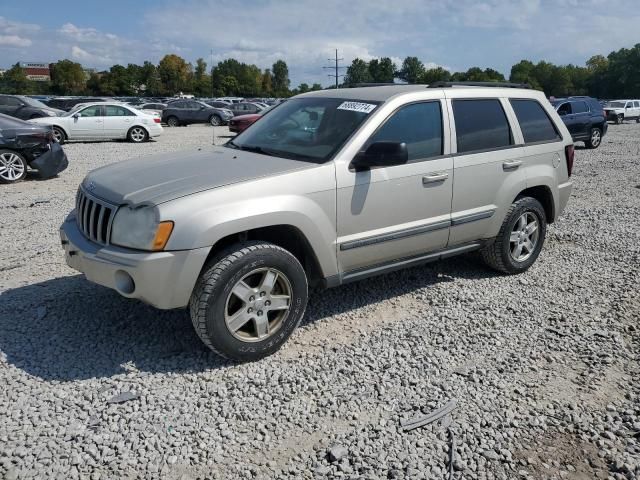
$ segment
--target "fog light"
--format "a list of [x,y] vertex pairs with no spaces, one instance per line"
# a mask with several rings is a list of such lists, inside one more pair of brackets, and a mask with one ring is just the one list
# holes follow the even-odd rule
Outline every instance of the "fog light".
[[115,271],[115,279],[116,289],[121,293],[129,295],[133,293],[135,289],[135,283],[132,277],[126,272],[122,270]]

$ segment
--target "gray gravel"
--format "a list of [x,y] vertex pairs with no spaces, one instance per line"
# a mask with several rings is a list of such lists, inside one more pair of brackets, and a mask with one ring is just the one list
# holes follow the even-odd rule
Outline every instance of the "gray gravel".
[[211,127],[168,128],[156,142],[140,145],[124,143],[73,143],[65,146],[71,165],[59,178],[0,187],[0,478],[100,479],[115,478],[363,478],[446,479],[450,447],[446,426],[438,423],[403,433],[399,420],[430,412],[457,398],[450,428],[455,434],[454,477],[469,479],[628,479],[640,477],[640,297],[638,290],[640,243],[640,124],[612,125],[599,150],[577,150],[574,193],[564,217],[550,228],[542,255],[529,273],[516,277],[500,276],[484,268],[474,256],[461,257],[312,295],[306,321],[278,354],[253,364],[237,365],[223,361],[200,345],[185,311],[160,312],[88,282],[65,266],[56,229],[72,206],[77,185],[89,169],[135,156],[210,143]]

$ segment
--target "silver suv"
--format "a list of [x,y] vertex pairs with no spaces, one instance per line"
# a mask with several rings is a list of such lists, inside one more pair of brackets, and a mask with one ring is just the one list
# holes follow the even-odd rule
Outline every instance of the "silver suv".
[[535,261],[542,248],[547,226],[558,218],[570,197],[574,148],[569,132],[542,92],[520,88],[439,84],[372,87],[321,91],[300,95],[272,109],[265,117],[225,145],[132,160],[100,168],[88,174],[77,193],[76,207],[60,228],[67,263],[92,281],[162,309],[189,307],[196,333],[208,347],[230,359],[253,360],[276,352],[304,317],[309,285],[332,287],[387,272],[479,249],[488,266],[510,275],[526,271]]

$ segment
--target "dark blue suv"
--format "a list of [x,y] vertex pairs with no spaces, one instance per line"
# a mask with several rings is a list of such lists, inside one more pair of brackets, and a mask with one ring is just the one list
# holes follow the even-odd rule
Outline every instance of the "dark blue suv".
[[594,98],[586,96],[573,96],[568,98],[556,99],[550,101],[564,122],[572,136],[573,141],[584,141],[586,148],[597,148],[601,143],[603,136],[606,134],[608,126],[602,105]]

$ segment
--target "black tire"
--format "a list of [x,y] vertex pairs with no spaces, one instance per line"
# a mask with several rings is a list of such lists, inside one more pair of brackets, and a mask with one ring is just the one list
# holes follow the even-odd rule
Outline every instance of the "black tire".
[[54,136],[54,140],[58,142],[61,146],[62,145],[66,142],[67,138],[66,133],[60,128],[56,126],[53,127]]
[[614,120],[615,124],[620,124],[624,123],[624,116],[622,114],[618,114]]
[[149,140],[149,135],[145,128],[138,126],[134,126],[128,131],[127,136],[127,140],[133,143],[143,143]]
[[[300,263],[291,253],[276,245],[264,242],[248,242],[232,246],[207,264],[203,270],[191,296],[189,305],[191,318],[196,332],[205,345],[223,357],[237,361],[254,361],[274,353],[282,346],[298,325],[303,317],[307,302],[308,288],[306,273]],[[269,316],[275,312],[267,311],[267,303],[258,304],[260,293],[254,293],[244,301],[239,301],[237,297],[232,297],[232,292],[240,283],[253,275],[261,275],[261,269],[276,271],[280,274],[279,281],[287,282],[289,297],[288,308],[276,311],[278,316],[272,321],[279,321],[272,331],[262,341],[258,336],[257,315],[263,315],[261,308],[265,308],[265,317],[269,325]],[[233,334],[224,317],[229,313],[230,302],[235,301],[239,305],[238,310],[244,317],[245,307],[255,306],[255,312],[249,315],[254,317]],[[274,287],[264,299],[276,298],[275,294],[271,297]],[[246,341],[238,337],[246,334]],[[252,286],[250,281],[246,280],[245,285]],[[253,312],[253,308],[247,308],[246,312]],[[255,298],[255,303],[250,303],[251,298]],[[250,338],[252,332],[257,335]],[[241,332],[246,328],[247,332]]]
[[170,127],[176,127],[180,126],[180,123],[178,118],[174,116],[169,116],[167,119],[167,125]]
[[209,123],[213,126],[219,126],[223,123],[221,117],[216,114],[213,114],[209,119]]
[[[483,261],[492,268],[503,273],[516,274],[526,271],[538,258],[544,242],[547,227],[546,216],[543,208],[539,201],[530,197],[520,197],[512,204],[506,215],[498,235],[480,251]],[[537,240],[528,258],[522,261],[517,260],[512,256],[511,234],[520,218],[526,214],[534,215],[538,223],[538,235]]]
[[594,149],[599,147],[602,141],[602,130],[597,127],[591,128],[589,140],[585,141],[585,146],[590,149]]
[[22,154],[13,150],[4,149],[0,149],[0,184],[9,184],[21,181],[26,177],[28,166],[26,159]]

